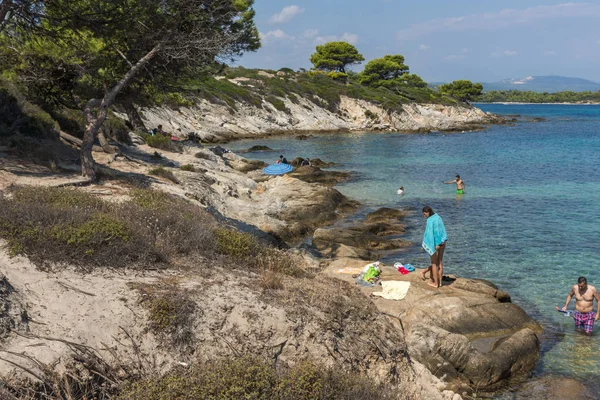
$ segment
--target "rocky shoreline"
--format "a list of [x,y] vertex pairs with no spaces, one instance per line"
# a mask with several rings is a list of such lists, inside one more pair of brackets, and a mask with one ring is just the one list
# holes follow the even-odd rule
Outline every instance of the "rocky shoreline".
[[[442,131],[457,132],[482,129],[488,124],[501,123],[503,118],[471,106],[464,105],[420,104],[415,103],[403,104],[400,109],[391,110],[364,100],[342,96],[335,112],[320,106],[298,95],[293,103],[288,97],[278,98],[285,106],[284,110],[277,109],[270,103],[264,100],[259,106],[246,103],[235,103],[235,111],[227,104],[214,103],[203,99],[198,100],[193,106],[176,108],[164,107],[142,108],[139,113],[144,124],[150,128],[162,125],[165,133],[185,139],[191,133],[205,142],[211,143],[224,142],[235,139],[252,138],[285,134],[330,133],[354,131],[371,131],[420,132]],[[117,114],[126,119],[126,114]]]
[[[130,159],[97,154],[98,161],[120,174],[142,177],[157,164],[171,169],[178,180],[177,185],[165,179],[150,179],[151,187],[187,198],[214,214],[226,224],[258,235],[280,246],[300,244],[305,236],[312,236],[314,248],[303,245],[294,250],[321,272],[315,282],[286,280],[286,292],[294,293],[293,301],[275,294],[275,303],[263,294],[251,290],[255,277],[222,271],[225,284],[215,285],[210,277],[171,272],[186,283],[186,289],[207,287],[194,299],[206,309],[198,317],[198,351],[228,357],[228,349],[215,349],[220,339],[239,343],[245,351],[257,354],[275,346],[280,360],[293,363],[309,355],[329,365],[338,363],[365,371],[367,375],[387,379],[394,370],[404,375],[400,380],[408,392],[417,398],[453,400],[512,387],[526,381],[539,358],[541,326],[510,301],[510,296],[487,281],[448,276],[440,290],[433,289],[420,280],[417,272],[402,276],[391,266],[383,266],[383,280],[410,282],[407,298],[399,301],[376,298],[371,294],[381,288],[359,288],[351,275],[339,271],[360,268],[386,251],[408,245],[402,240],[388,238],[404,233],[405,210],[382,209],[366,217],[365,221],[343,228],[327,227],[357,209],[358,204],[331,187],[340,177],[330,177],[325,169],[300,167],[286,176],[266,177],[260,173],[261,163],[247,160],[236,154],[203,148],[188,142],[181,153],[162,152],[160,160],[152,157],[154,149],[143,144],[123,150]],[[1,348],[14,352],[27,351],[30,356],[51,363],[68,352],[68,347],[41,336],[65,336],[98,348],[115,338],[128,340],[118,328],[122,325],[148,355],[157,351],[156,339],[143,328],[143,312],[134,300],[121,305],[118,298],[139,296],[128,288],[140,279],[148,284],[164,280],[158,272],[139,277],[134,273],[116,275],[108,270],[89,278],[68,270],[60,273],[37,272],[24,258],[11,259],[2,254],[4,282],[11,287],[12,304],[27,305],[29,315],[47,325],[29,324],[30,335],[15,337]],[[127,187],[108,182],[82,189],[111,196],[126,196]],[[18,184],[27,168],[19,160],[13,176],[1,176],[4,185]],[[99,290],[114,294],[106,309],[99,307],[93,295]],[[163,369],[176,362],[176,355],[159,350],[158,355]],[[73,174],[51,184],[61,185],[80,178]],[[0,361],[0,373],[10,373],[10,366]],[[44,346],[30,347],[32,338],[48,346],[50,353]],[[181,165],[194,165],[195,172],[178,169]],[[34,288],[35,297],[23,291],[24,287]],[[114,352],[131,352],[116,345]],[[76,287],[85,294],[78,293],[67,287]],[[62,281],[69,286],[56,285]]]

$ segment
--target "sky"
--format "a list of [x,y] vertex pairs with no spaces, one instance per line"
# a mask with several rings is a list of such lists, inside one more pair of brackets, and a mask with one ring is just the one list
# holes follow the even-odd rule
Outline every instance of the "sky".
[[312,65],[309,60],[317,45],[332,41],[345,41],[353,44],[366,60],[352,69],[358,73],[369,60],[389,54],[402,54],[411,71],[429,82],[447,82],[459,79],[467,79],[477,82],[493,82],[508,78],[520,79],[529,76],[557,75],[582,78],[600,82],[600,2],[580,2],[521,0],[429,0],[420,1],[388,0],[255,0],[255,21],[260,33],[262,46],[258,51],[244,54],[235,64],[249,68],[278,69],[283,67],[311,69]]

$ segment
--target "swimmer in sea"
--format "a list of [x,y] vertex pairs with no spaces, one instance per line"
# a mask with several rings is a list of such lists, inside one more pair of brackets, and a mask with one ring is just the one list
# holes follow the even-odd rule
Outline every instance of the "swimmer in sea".
[[454,180],[443,182],[445,184],[456,184],[457,189],[456,193],[459,194],[464,194],[465,183],[464,182],[460,177],[461,176],[457,174]]

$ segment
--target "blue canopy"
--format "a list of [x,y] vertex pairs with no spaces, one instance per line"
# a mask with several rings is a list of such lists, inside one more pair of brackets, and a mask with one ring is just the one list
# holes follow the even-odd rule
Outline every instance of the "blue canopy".
[[263,169],[263,173],[270,175],[281,175],[289,172],[293,170],[293,167],[289,164],[279,163],[281,164],[273,164],[269,165]]

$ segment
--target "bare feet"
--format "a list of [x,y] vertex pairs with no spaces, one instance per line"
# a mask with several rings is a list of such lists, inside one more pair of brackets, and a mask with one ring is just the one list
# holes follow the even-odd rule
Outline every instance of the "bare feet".
[[428,282],[427,285],[432,286],[430,287],[438,288],[437,284],[430,282]]
[[420,271],[420,274],[421,280],[425,281],[426,280],[425,273],[423,270],[421,273]]

